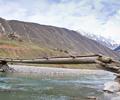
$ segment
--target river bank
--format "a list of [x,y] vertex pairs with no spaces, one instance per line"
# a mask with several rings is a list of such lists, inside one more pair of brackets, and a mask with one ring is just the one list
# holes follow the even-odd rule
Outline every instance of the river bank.
[[48,67],[52,68],[50,67],[55,68],[59,68],[72,69],[96,69],[96,70],[100,68],[101,67],[97,64],[28,64],[24,63],[26,64],[21,63],[17,64],[13,64],[9,63],[9,65],[13,65],[26,66],[40,67]]
[[39,74],[43,73],[50,74],[63,74],[64,73],[71,74],[75,75],[73,74],[99,74],[97,73],[101,74],[105,72],[108,72],[106,71],[95,69],[76,69],[66,68],[62,68],[48,67],[39,67],[35,66],[21,65],[9,65],[9,67],[14,69],[16,71],[14,72],[25,73],[35,73]]

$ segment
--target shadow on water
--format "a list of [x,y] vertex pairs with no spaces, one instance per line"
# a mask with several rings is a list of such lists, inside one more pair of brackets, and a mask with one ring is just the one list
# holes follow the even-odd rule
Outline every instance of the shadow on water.
[[[108,99],[106,95],[105,96],[102,90],[104,82],[110,81],[114,79],[114,77],[111,73],[103,71],[100,75],[99,70],[97,75],[97,73],[91,74],[84,73],[74,74],[75,75],[68,73],[70,74],[66,73],[58,74],[57,73],[47,74],[41,73],[43,74],[20,74],[16,73],[12,74],[8,73],[9,74],[4,73],[0,73],[0,99],[3,100],[88,100],[87,97],[90,96],[94,96],[99,98],[99,100],[110,100],[110,98]],[[112,97],[116,96],[117,95],[112,95]]]

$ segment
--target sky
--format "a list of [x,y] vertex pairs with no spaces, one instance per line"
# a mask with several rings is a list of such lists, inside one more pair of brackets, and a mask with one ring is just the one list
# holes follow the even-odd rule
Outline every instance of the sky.
[[114,40],[119,43],[120,43],[120,0],[0,0],[0,17],[10,20],[12,19],[17,20],[33,22],[46,25],[50,25],[67,28],[73,30],[75,30],[81,32],[85,32],[98,35],[101,35],[105,37],[110,38]]

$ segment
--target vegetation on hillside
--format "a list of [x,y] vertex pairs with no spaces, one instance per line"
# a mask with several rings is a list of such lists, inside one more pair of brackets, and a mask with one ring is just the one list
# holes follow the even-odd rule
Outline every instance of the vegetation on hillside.
[[0,39],[0,57],[3,58],[25,58],[23,59],[28,58],[37,58],[42,57],[53,56],[66,55],[65,52],[57,51],[58,50],[53,50],[49,48],[47,48],[43,46],[38,45],[33,43],[29,43],[25,41],[20,42],[20,41],[5,39]]

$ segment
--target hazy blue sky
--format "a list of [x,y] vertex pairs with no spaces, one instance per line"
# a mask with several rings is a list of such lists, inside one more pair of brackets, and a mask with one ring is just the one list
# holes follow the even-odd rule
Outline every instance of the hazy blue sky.
[[120,42],[120,0],[0,0],[0,17],[2,17],[8,19],[16,19],[18,20],[35,22],[42,24],[51,25],[62,27],[65,27],[70,29],[88,32],[96,34],[100,34],[106,37],[110,37],[115,40]]

